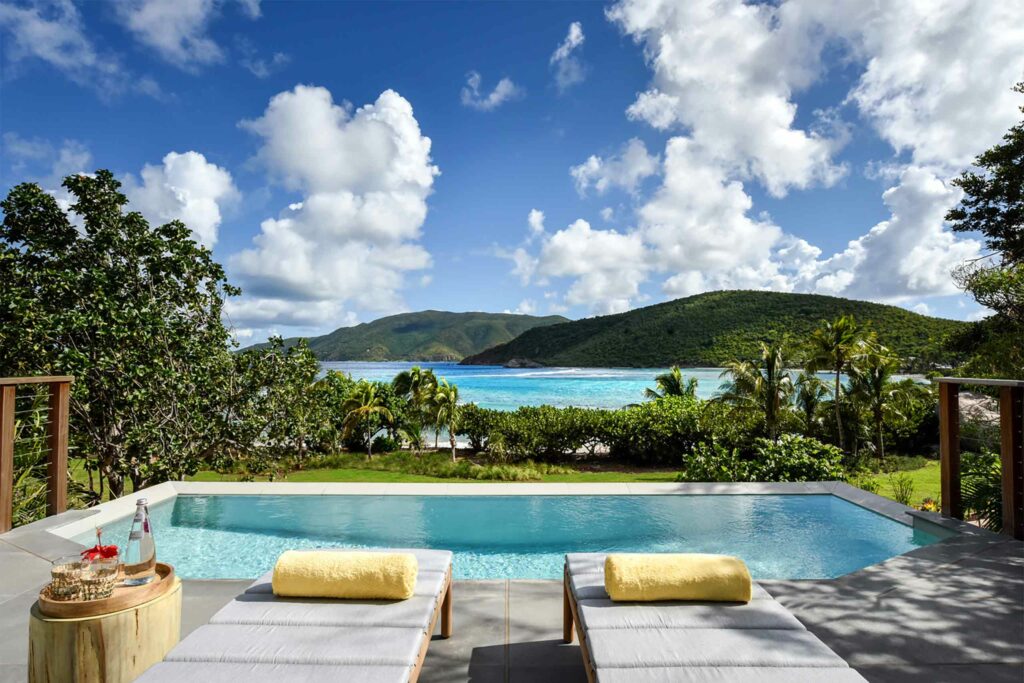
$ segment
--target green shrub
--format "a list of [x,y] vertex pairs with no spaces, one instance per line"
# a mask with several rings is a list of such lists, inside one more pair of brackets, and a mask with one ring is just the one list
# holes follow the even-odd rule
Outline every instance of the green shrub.
[[909,475],[904,472],[894,472],[889,475],[888,479],[892,492],[892,496],[895,501],[903,505],[910,506],[913,499],[915,485],[913,480]]
[[678,462],[680,457],[691,452],[696,445],[704,440],[700,421],[702,402],[694,398],[685,396],[677,397],[672,396],[611,412],[604,438],[611,455],[619,459],[640,464],[657,464]]
[[725,482],[744,481],[746,466],[740,459],[738,449],[728,449],[717,444],[701,442],[695,445],[691,452],[684,460],[683,469],[676,476],[676,481],[693,482]]
[[375,453],[383,453],[398,450],[401,446],[398,440],[388,435],[383,434],[377,436],[372,443],[372,451]]
[[793,482],[808,481],[845,480],[846,474],[842,464],[843,454],[837,447],[824,444],[812,438],[791,434],[784,434],[775,442],[768,439],[756,439],[754,456],[747,464],[746,472],[750,481]]
[[999,454],[985,451],[980,453],[966,452],[962,455],[961,468],[963,503],[966,512],[976,516],[988,530],[1001,531],[1003,526],[1002,511],[1002,469]]
[[851,479],[849,483],[853,486],[861,489],[870,493],[878,494],[881,488],[877,480],[869,476],[860,475],[855,478]]
[[459,423],[458,435],[467,437],[471,450],[481,451],[487,448],[488,436],[494,422],[496,411],[485,409],[471,403],[463,406]]

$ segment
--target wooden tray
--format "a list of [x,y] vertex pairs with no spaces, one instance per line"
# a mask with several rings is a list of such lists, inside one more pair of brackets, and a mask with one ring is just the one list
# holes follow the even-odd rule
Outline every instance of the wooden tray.
[[83,618],[99,616],[131,608],[151,600],[170,590],[175,584],[175,575],[173,565],[156,562],[156,578],[149,583],[141,586],[130,586],[118,585],[110,597],[104,599],[84,601],[80,600],[55,600],[49,597],[46,587],[40,592],[38,600],[39,611],[47,617],[66,619]]

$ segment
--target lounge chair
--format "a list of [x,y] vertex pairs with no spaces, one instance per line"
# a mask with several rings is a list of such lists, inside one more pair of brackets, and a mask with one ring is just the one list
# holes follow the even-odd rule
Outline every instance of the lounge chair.
[[399,601],[279,598],[272,593],[270,572],[256,580],[248,589],[215,614],[210,623],[192,632],[168,654],[164,661],[147,670],[139,680],[150,683],[215,681],[253,683],[344,681],[348,683],[416,683],[432,636],[439,618],[442,638],[452,635],[451,551],[401,550],[417,555],[418,575],[413,598]]
[[864,678],[809,631],[795,617],[756,583],[753,587],[753,599],[748,603],[681,602],[611,602],[604,585],[604,554],[584,553],[566,555],[564,586],[564,641],[573,642],[575,628],[590,683],[646,683],[671,681],[681,683],[806,683],[813,682],[842,683],[865,682]]

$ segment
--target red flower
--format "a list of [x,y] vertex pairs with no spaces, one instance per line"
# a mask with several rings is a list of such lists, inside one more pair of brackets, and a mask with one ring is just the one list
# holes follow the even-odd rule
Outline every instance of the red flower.
[[105,546],[97,544],[96,546],[82,551],[81,554],[84,559],[92,560],[101,559],[107,559],[116,558],[118,555],[118,547],[115,545],[109,545]]

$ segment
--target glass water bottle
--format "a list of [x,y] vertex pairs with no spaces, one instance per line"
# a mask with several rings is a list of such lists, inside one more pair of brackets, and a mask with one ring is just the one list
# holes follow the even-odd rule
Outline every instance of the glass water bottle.
[[151,582],[155,577],[155,543],[152,532],[148,510],[148,502],[146,498],[139,498],[137,502],[137,508],[133,521],[124,557],[125,569],[125,577],[124,584],[130,586],[142,585]]

